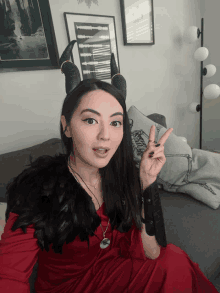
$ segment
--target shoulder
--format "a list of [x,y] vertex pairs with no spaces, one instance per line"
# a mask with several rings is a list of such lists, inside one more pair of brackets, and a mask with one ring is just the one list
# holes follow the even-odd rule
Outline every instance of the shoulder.
[[[32,171],[45,171],[48,169],[50,172],[57,171],[53,169],[53,167],[58,168],[58,167],[63,168],[61,167],[66,167],[67,159],[67,155],[63,154],[57,154],[54,156],[44,155],[39,157],[33,161],[29,164],[31,169],[29,170]],[[49,169],[47,168],[51,168]]]
[[61,175],[65,177],[65,172],[67,173],[66,176],[68,176],[68,170],[66,161],[68,156],[61,154],[58,155],[52,156],[44,155],[36,159],[27,166],[18,176],[14,177],[10,183],[6,186],[7,208],[6,212],[8,217],[10,212],[16,212],[12,210],[16,206],[20,208],[25,207],[29,203],[34,204],[40,196],[42,196],[44,189],[50,184],[53,188],[56,182],[58,182],[62,179]]
[[[54,244],[53,248],[55,252],[59,252],[64,242],[68,243],[74,240],[76,236],[80,233],[80,238],[82,242],[85,237],[85,233],[88,229],[87,225],[91,224],[91,231],[95,231],[99,224],[100,219],[96,213],[92,210],[91,199],[82,188],[79,188],[77,182],[69,171],[67,164],[67,159],[65,155],[60,155],[55,157],[47,156],[42,156],[33,162],[30,167],[23,171],[8,189],[7,207],[6,214],[6,222],[8,221],[10,212],[18,215],[12,227],[12,232],[20,228],[26,233],[26,228],[33,224],[35,231],[34,235],[38,240],[38,244],[42,250],[49,251],[49,246],[52,242]],[[79,223],[84,222],[84,227]],[[83,208],[85,204],[88,208]],[[87,222],[83,221],[87,217]],[[80,192],[80,196],[76,195]],[[80,206],[80,210],[76,207]],[[88,221],[88,216],[90,217]]]
[[66,165],[66,163],[65,163],[67,159],[66,155],[61,154],[53,156],[45,155],[39,157],[33,161],[31,159],[30,164],[27,165],[27,166],[18,176],[14,177],[10,184],[7,184],[11,186],[12,184],[17,186],[20,184],[31,182],[30,179],[38,181],[39,177],[40,176],[51,175],[55,174],[58,170],[63,169],[65,169]]

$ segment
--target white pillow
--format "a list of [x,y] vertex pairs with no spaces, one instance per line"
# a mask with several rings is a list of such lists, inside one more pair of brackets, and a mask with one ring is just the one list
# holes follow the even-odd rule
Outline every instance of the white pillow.
[[[193,155],[190,146],[182,141],[182,139],[178,137],[172,132],[166,142],[164,146],[164,152],[167,160],[161,171],[159,175],[166,181],[172,192],[173,190],[171,185],[174,183],[178,184],[179,179],[181,175],[185,173],[188,168],[188,157]],[[139,168],[139,165],[142,155],[146,148],[148,143],[150,130],[151,126],[155,125],[156,128],[155,133],[155,138],[156,144],[160,138],[167,130],[166,128],[159,124],[151,120],[139,111],[135,106],[131,106],[128,111],[128,115],[131,128],[132,139],[132,143],[134,151],[134,158]],[[182,162],[178,161],[178,165],[175,164],[175,160],[178,156]],[[182,183],[181,179],[179,183]]]
[[[172,132],[168,138],[164,145],[164,151],[166,159],[166,162],[162,168],[157,178],[158,182],[162,185],[164,190],[171,192],[179,192],[186,193],[198,200],[201,201],[214,209],[218,209],[220,202],[220,172],[218,172],[218,178],[216,178],[216,174],[217,170],[213,169],[213,177],[209,179],[206,175],[205,179],[202,177],[214,167],[212,156],[215,155],[218,160],[220,166],[220,155],[213,153],[200,150],[200,152],[192,151],[191,147],[179,137],[178,137]],[[132,143],[134,154],[134,159],[138,168],[141,160],[142,155],[147,146],[149,138],[150,129],[153,124],[156,128],[155,133],[155,141],[158,142],[161,136],[168,130],[161,125],[149,119],[134,106],[131,106],[128,111],[128,116],[131,128]],[[201,159],[201,151],[203,155]],[[204,160],[206,164],[204,167]]]

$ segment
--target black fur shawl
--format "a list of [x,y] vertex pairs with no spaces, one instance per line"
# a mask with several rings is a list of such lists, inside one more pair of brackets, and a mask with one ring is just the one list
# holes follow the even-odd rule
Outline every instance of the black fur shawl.
[[[101,222],[100,218],[97,214],[91,198],[68,170],[67,161],[67,155],[63,154],[53,156],[42,156],[32,163],[31,167],[25,169],[21,174],[14,178],[12,182],[7,187],[7,200],[6,221],[8,220],[10,211],[19,215],[12,228],[12,232],[19,228],[21,228],[25,234],[27,226],[33,224],[35,225],[35,236],[38,240],[38,244],[42,251],[44,250],[49,251],[50,244],[53,243],[53,252],[62,254],[62,247],[65,242],[67,244],[71,242],[79,235],[81,241],[87,241],[89,247],[89,240],[88,235],[95,236],[94,232]],[[112,228],[116,227],[120,232],[128,232],[132,225],[124,227],[122,224],[122,215],[114,214],[108,214]]]

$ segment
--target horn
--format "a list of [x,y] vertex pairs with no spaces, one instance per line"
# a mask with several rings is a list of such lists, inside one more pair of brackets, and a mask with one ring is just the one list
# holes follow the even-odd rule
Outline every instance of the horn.
[[113,85],[120,91],[126,101],[127,91],[127,87],[125,78],[120,74],[118,69],[116,63],[114,55],[114,53],[112,53],[111,56],[111,84]]
[[73,47],[76,42],[76,40],[74,40],[70,42],[64,51],[59,61],[59,64],[61,68],[62,73],[66,74],[65,75],[66,93],[69,94],[81,81],[81,79],[79,71],[76,65],[73,63],[69,61],[70,57]]

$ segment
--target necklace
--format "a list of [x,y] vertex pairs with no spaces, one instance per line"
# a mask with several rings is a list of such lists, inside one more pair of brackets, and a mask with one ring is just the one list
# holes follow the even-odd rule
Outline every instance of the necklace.
[[[105,238],[105,235],[108,228],[109,222],[110,221],[109,219],[107,227],[105,233],[102,227],[101,223],[100,222],[100,226],[103,232],[103,239],[100,244],[100,248],[103,249],[107,248],[109,246],[110,242],[111,241],[107,238]],[[73,170],[69,163],[69,162],[68,160],[68,164],[72,171],[78,175],[86,185],[88,187],[87,185],[78,173]],[[80,184],[80,183],[74,174],[73,175],[75,179],[76,179],[79,184]],[[95,196],[92,191],[88,188],[92,193]],[[98,203],[99,205],[99,203],[96,197],[95,197]],[[99,206],[100,208],[100,205]]]
[[[95,185],[96,185],[96,187],[93,185],[87,182],[87,184],[91,186],[96,189],[97,189],[97,186],[100,180],[100,178],[98,178]],[[70,166],[73,171],[74,171],[71,166]],[[83,182],[85,183],[84,179]],[[77,174],[79,175],[78,172]],[[80,177],[82,180],[81,176]],[[70,156],[72,157],[72,155]],[[70,159],[72,160],[72,158]],[[75,176],[74,175],[74,177],[75,177]]]
[[[100,180],[99,177],[96,182],[96,188],[95,186],[88,183],[87,184],[91,186],[96,189],[97,189],[97,186]],[[85,184],[85,181],[84,182]]]

